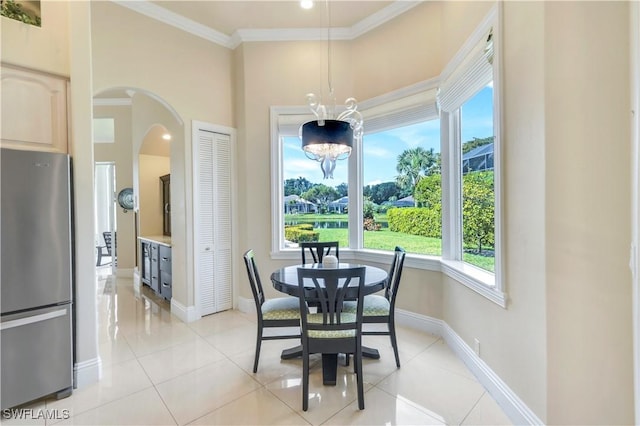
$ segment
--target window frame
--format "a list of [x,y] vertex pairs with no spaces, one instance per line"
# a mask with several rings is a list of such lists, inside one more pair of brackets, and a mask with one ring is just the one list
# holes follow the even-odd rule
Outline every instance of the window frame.
[[[359,103],[358,110],[362,113],[365,124],[365,134],[372,133],[425,121],[438,119],[437,102],[436,98],[439,79],[430,79]],[[272,235],[271,258],[292,260],[299,257],[299,250],[283,247],[284,218],[281,207],[284,199],[284,189],[282,184],[284,175],[282,162],[283,150],[282,138],[298,135],[297,127],[314,117],[307,106],[271,106],[270,111],[272,211]],[[362,260],[387,264],[394,252],[364,248],[362,223],[363,207],[363,139],[354,141],[352,154],[346,162],[348,166],[349,204],[349,247],[341,248],[341,259]],[[408,254],[404,264],[411,267],[433,271],[441,271],[440,256]],[[366,123],[378,122],[373,128]],[[426,113],[421,118],[417,118],[420,112]]]
[[443,245],[442,268],[443,273],[496,303],[502,307],[506,307],[507,297],[504,290],[502,214],[502,169],[501,130],[502,117],[501,98],[501,54],[500,20],[501,8],[496,4],[446,67],[442,75],[443,85],[465,81],[463,87],[477,87],[478,81],[468,79],[472,65],[470,58],[479,45],[485,43],[488,32],[493,31],[493,62],[491,66],[493,86],[494,169],[495,221],[495,262],[494,273],[482,269],[462,260],[462,166],[460,122],[461,124],[460,108],[471,96],[463,96],[457,107],[450,111],[441,111],[442,163],[446,164],[447,172],[443,174]]

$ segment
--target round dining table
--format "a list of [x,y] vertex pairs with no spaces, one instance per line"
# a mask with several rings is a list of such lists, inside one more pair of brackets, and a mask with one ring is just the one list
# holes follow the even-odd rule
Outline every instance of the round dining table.
[[[299,292],[298,273],[298,268],[313,269],[317,269],[328,268],[333,269],[337,268],[344,269],[359,267],[365,267],[365,295],[371,294],[379,291],[383,289],[388,277],[387,271],[373,266],[349,263],[339,263],[329,267],[315,262],[314,264],[294,265],[281,268],[275,271],[271,275],[271,280],[274,288],[279,291],[294,297],[298,297]],[[323,376],[323,385],[335,385],[337,373],[337,354],[322,354]],[[290,359],[302,356],[302,345],[282,350],[281,359]],[[377,349],[363,346],[362,351],[363,357],[379,359],[380,355]],[[357,288],[354,287],[353,294],[346,293],[347,298],[357,298]]]

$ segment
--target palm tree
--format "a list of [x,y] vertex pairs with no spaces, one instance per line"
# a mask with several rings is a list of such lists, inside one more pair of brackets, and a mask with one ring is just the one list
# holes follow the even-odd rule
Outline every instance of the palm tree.
[[413,189],[421,177],[429,175],[437,172],[439,168],[438,161],[438,157],[435,153],[433,148],[426,150],[420,146],[415,148],[406,150],[399,154],[396,169],[399,174],[397,178],[398,184],[401,188],[410,190],[409,192],[413,193]]

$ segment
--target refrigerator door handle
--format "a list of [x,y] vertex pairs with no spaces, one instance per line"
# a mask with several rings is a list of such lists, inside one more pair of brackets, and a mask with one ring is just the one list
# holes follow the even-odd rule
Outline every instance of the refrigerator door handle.
[[0,330],[4,330],[44,321],[58,317],[66,315],[68,309],[64,308],[59,310],[54,311],[29,317],[22,318],[1,323],[0,326]]

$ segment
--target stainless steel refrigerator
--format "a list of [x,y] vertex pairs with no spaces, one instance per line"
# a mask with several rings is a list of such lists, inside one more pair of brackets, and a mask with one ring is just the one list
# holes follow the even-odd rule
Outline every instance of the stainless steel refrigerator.
[[71,394],[73,376],[72,301],[73,295],[72,254],[71,165],[69,156],[64,154],[13,150],[2,148],[0,154],[0,195],[1,203],[0,218],[1,262],[0,300],[1,310],[0,323],[1,381],[0,396],[2,410],[52,394],[61,397]]

